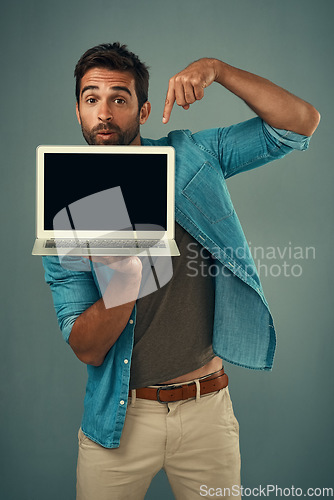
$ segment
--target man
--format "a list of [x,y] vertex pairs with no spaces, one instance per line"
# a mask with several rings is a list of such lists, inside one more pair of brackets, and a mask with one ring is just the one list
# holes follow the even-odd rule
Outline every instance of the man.
[[[314,107],[267,80],[214,59],[201,58],[170,79],[162,122],[168,123],[174,103],[186,109],[204,96],[204,89],[215,82],[243,99],[259,117],[237,125],[199,132],[175,131],[160,140],[142,139],[139,128],[148,120],[151,108],[148,98],[148,70],[135,55],[117,43],[97,46],[87,51],[76,65],[76,112],[85,140],[90,144],[172,145],[176,152],[176,238],[182,255],[173,259],[173,279],[160,290],[136,301],[142,276],[140,258],[107,258],[99,260],[116,271],[102,297],[92,263],[84,270],[69,270],[62,267],[57,258],[43,258],[47,281],[51,287],[59,323],[65,338],[79,359],[88,365],[88,379],[84,414],[79,435],[79,452],[77,474],[77,500],[143,499],[154,475],[164,467],[177,500],[193,500],[219,488],[239,499],[240,465],[238,425],[233,412],[221,359],[249,368],[271,370],[275,347],[275,333],[271,316],[251,255],[227,190],[225,179],[240,172],[263,165],[296,149],[305,150],[320,118]],[[214,278],[207,273],[190,274],[188,264],[195,249],[197,269],[214,262],[218,272]]]

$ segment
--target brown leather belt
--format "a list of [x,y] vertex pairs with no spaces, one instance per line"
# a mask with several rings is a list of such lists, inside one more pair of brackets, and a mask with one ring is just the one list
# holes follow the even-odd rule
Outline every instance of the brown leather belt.
[[[180,385],[163,385],[158,388],[151,388],[149,387],[136,389],[136,398],[155,400],[161,403],[165,403],[189,399],[196,396],[196,382],[191,382]],[[223,368],[221,370],[212,374],[205,378],[199,380],[200,388],[200,394],[202,395],[217,391],[228,386],[228,377]],[[131,398],[131,389],[128,394]]]

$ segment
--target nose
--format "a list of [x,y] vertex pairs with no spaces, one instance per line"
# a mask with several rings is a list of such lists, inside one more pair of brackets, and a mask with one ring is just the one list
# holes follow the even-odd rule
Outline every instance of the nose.
[[106,101],[104,103],[103,100],[100,104],[98,115],[99,120],[104,122],[105,121],[111,121],[113,117],[112,114],[110,107]]

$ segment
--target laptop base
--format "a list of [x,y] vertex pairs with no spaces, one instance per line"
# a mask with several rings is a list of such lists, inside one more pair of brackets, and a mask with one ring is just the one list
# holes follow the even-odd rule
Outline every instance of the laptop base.
[[[88,244],[85,246],[79,246],[71,247],[72,246],[61,247],[56,244],[52,249],[45,244],[48,240],[37,238],[32,251],[32,255],[51,256],[81,256],[85,257],[94,256],[138,256],[142,255],[161,256],[179,256],[180,253],[176,244],[175,240],[159,240],[156,245],[151,246],[126,248],[112,248],[92,247]],[[161,241],[165,244],[164,247],[158,246]],[[140,240],[138,240],[138,244],[140,245]]]

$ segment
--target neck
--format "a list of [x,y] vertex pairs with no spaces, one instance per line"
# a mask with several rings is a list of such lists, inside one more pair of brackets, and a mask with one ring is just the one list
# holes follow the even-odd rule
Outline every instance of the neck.
[[131,145],[137,145],[137,146],[139,145],[140,147],[141,143],[141,139],[140,134],[139,132],[138,134],[130,144]]

